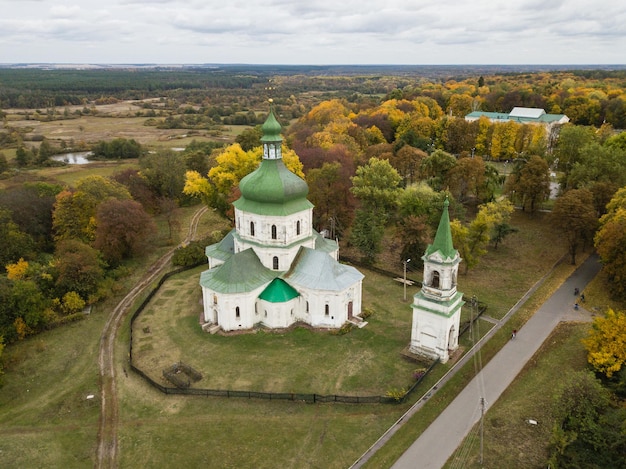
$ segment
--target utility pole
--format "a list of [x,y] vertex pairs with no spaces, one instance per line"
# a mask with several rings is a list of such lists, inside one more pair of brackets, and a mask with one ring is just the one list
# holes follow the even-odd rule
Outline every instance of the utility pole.
[[403,284],[404,286],[404,301],[408,300],[407,299],[407,265],[411,260],[410,258],[404,261],[403,260],[404,272]]
[[483,461],[483,442],[484,428],[483,421],[484,419],[485,401],[484,397],[481,397],[480,400],[481,408],[480,429],[480,463],[482,467]]

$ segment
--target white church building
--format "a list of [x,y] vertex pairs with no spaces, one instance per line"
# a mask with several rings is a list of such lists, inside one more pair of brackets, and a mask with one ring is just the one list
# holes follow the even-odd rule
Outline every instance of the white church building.
[[414,297],[412,307],[413,312],[411,336],[409,352],[432,359],[439,359],[444,363],[448,361],[451,352],[458,348],[458,342],[461,311],[464,303],[462,293],[457,290],[458,268],[462,258],[453,246],[448,209],[449,202],[446,198],[444,208],[433,243],[427,247],[425,254],[422,258],[424,262],[423,284],[421,289]]
[[312,228],[313,204],[307,199],[308,189],[306,182],[289,170],[283,163],[281,128],[271,108],[270,113],[262,128],[263,159],[259,167],[240,181],[241,197],[234,202],[235,228],[220,242],[206,247],[209,268],[200,275],[200,284],[202,289],[204,329],[230,331],[250,329],[260,325],[269,328],[286,328],[298,322],[321,328],[338,328],[361,313],[362,281],[364,276],[355,268],[338,262],[338,241],[324,238]]

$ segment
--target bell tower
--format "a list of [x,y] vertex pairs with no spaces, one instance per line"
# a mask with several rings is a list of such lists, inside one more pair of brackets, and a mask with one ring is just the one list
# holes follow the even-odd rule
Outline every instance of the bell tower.
[[449,353],[458,348],[458,340],[461,310],[464,303],[462,299],[462,293],[457,291],[458,266],[462,260],[457,250],[453,247],[448,209],[449,203],[447,197],[444,203],[443,211],[434,241],[427,248],[422,258],[424,262],[423,284],[420,292],[414,295],[412,307],[413,311],[410,352],[419,355],[434,359],[439,358],[444,364],[449,358]]

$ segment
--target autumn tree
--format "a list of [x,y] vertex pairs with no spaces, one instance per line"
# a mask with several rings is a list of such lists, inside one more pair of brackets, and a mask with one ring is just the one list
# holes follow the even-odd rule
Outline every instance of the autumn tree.
[[509,194],[513,201],[520,203],[523,211],[527,210],[532,214],[537,208],[538,204],[542,202],[548,198],[550,194],[550,184],[549,167],[546,161],[538,156],[532,156],[527,160],[520,159],[516,161],[514,169],[507,180],[505,186],[505,192]]
[[104,264],[97,250],[82,242],[74,239],[61,240],[57,245],[55,253],[56,286],[58,294],[62,296],[65,293],[71,291],[77,292],[83,299],[90,300],[96,293],[100,285],[104,278]]
[[607,205],[607,213],[600,218],[600,227],[595,236],[595,246],[603,264],[603,270],[607,277],[607,285],[611,293],[618,298],[626,298],[626,186],[618,191]]
[[479,157],[472,158],[466,157],[458,160],[455,166],[448,171],[446,178],[446,185],[455,198],[462,203],[466,202],[470,199],[476,199],[479,194],[479,190],[485,185],[485,165],[483,160]]
[[30,235],[39,250],[51,251],[52,247],[52,212],[55,201],[55,195],[62,190],[62,186],[44,183],[26,184],[0,192],[0,206],[10,210],[12,219],[18,226],[21,231]]
[[146,213],[138,202],[130,200],[109,199],[101,204],[98,208],[96,217],[97,227],[94,246],[101,251],[104,257],[109,263],[114,265],[118,264],[121,260],[139,255],[148,247],[157,228],[151,218]]
[[69,239],[78,239],[88,243],[95,239],[96,212],[98,205],[109,198],[122,199],[132,199],[129,191],[122,185],[110,179],[99,176],[88,176],[79,180],[74,191],[65,190],[57,195],[53,215],[53,227],[56,240]]
[[395,152],[389,160],[392,165],[398,172],[404,180],[404,185],[409,185],[416,181],[418,176],[420,166],[422,161],[428,156],[424,151],[409,145],[404,145]]
[[344,173],[344,168],[339,162],[323,163],[321,168],[312,169],[308,172],[307,179],[309,190],[309,200],[314,204],[313,217],[313,224],[320,229],[328,229],[333,236],[342,232],[352,221],[354,205],[354,197],[350,191],[350,178]]
[[622,312],[615,312],[610,308],[604,316],[598,316],[594,318],[593,325],[587,337],[583,339],[583,343],[588,353],[588,361],[594,370],[610,378],[616,373],[618,373],[626,363],[626,313]]
[[490,241],[492,241],[497,232],[499,226],[508,224],[509,217],[513,210],[512,204],[506,200],[488,203],[480,206],[476,216],[469,224],[468,226],[464,226],[458,219],[452,220],[450,225],[454,244],[464,261],[465,268],[464,272],[466,275],[469,270],[477,265],[481,257],[487,253],[487,248]]
[[20,230],[16,223],[13,222],[10,211],[5,209],[0,208],[0,270],[3,270],[7,264],[15,262],[22,258],[28,258],[32,256],[34,244],[32,238],[27,234]]
[[551,214],[551,218],[556,227],[563,233],[567,242],[572,265],[576,264],[576,255],[579,248],[583,248],[591,246],[594,234],[598,224],[597,215],[593,203],[593,196],[590,191],[583,189],[576,189],[568,191],[556,200],[554,207]]

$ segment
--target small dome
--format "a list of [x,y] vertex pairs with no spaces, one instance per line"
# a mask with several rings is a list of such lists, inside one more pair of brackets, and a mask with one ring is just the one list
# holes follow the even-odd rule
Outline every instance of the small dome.
[[306,182],[286,168],[282,160],[263,160],[260,166],[253,172],[242,179],[239,186],[243,198],[250,201],[266,203],[280,204],[301,198],[306,198],[308,191],[308,186]]
[[275,142],[282,141],[281,132],[282,128],[280,124],[277,120],[274,114],[273,109],[270,108],[270,112],[266,120],[262,126],[263,135],[261,139],[262,142]]

